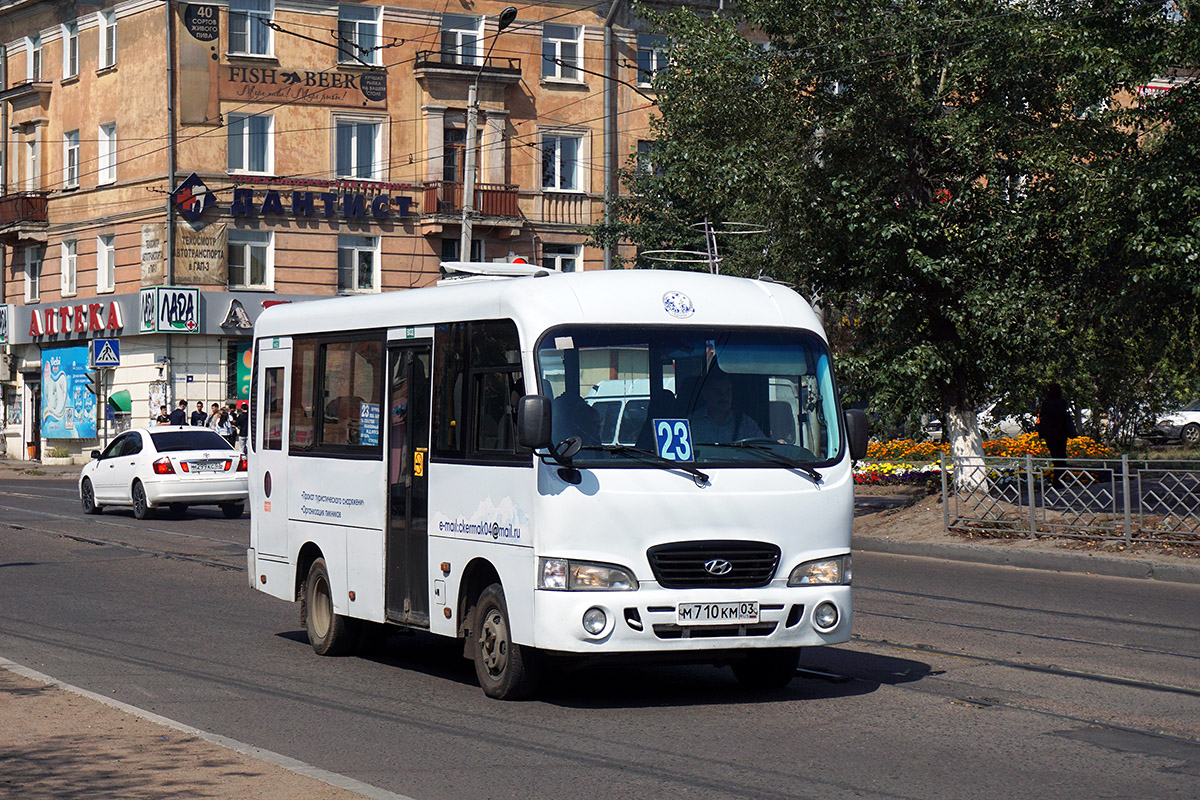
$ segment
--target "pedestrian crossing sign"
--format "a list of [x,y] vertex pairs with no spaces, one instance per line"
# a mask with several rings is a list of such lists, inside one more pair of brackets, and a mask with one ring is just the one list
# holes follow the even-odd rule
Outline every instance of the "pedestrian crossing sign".
[[115,367],[120,365],[119,339],[94,339],[92,343],[92,367]]

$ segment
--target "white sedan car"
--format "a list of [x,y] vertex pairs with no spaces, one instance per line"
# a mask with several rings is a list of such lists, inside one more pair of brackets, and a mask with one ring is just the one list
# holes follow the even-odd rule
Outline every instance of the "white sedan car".
[[248,494],[248,476],[246,458],[218,434],[208,428],[187,426],[161,426],[128,430],[111,442],[103,452],[92,451],[92,461],[83,467],[79,480],[80,497],[84,513],[99,514],[105,505],[132,507],[135,518],[142,519],[151,516],[156,508],[164,505],[177,514],[183,513],[189,505],[216,504],[228,518],[241,517]]
[[1164,415],[1157,420],[1153,430],[1141,435],[1171,441],[1180,441],[1187,445],[1195,445],[1200,444],[1200,400],[1196,400],[1179,410]]

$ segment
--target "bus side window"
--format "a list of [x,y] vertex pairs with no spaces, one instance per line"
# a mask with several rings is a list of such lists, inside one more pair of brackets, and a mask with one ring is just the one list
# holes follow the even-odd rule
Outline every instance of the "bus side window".
[[466,426],[462,411],[466,362],[466,325],[462,323],[436,325],[435,331],[433,378],[433,454],[439,457],[460,458],[464,455],[463,432]]
[[293,342],[291,398],[289,433],[289,448],[292,452],[312,450],[314,443],[315,426],[312,412],[314,400],[315,386],[314,388],[317,343],[315,339],[295,338]]
[[283,400],[281,393],[281,384],[283,368],[279,367],[265,368],[264,395],[264,403],[263,446],[265,450],[282,450]]

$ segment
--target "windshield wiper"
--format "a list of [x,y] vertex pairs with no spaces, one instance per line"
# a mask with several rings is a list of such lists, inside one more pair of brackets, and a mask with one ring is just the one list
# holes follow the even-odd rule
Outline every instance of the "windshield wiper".
[[620,444],[609,444],[605,445],[584,445],[580,450],[591,450],[615,453],[624,455],[650,463],[665,469],[678,469],[692,474],[699,485],[709,481],[708,475],[687,462],[674,461],[664,458],[655,452],[632,446]]
[[696,443],[705,446],[730,447],[749,450],[763,455],[776,464],[798,470],[804,473],[815,482],[820,484],[823,480],[823,476],[814,468],[801,462],[796,461],[776,452],[768,446],[747,442],[705,443]]

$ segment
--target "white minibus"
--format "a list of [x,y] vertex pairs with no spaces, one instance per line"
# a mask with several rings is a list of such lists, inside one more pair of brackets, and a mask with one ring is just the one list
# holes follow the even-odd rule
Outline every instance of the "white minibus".
[[[248,566],[252,588],[298,603],[310,643],[319,655],[349,653],[397,626],[460,639],[487,695],[508,700],[531,694],[545,666],[609,658],[688,661],[731,666],[738,681],[753,687],[782,687],[796,672],[800,648],[848,641],[852,622],[850,537],[853,508],[852,460],[866,451],[866,422],[860,411],[842,413],[825,335],[811,307],[790,288],[766,281],[671,271],[629,270],[560,274],[532,266],[450,263],[437,287],[273,306],[255,324],[250,447],[251,529]],[[586,398],[604,380],[647,399],[647,414],[632,444],[603,440],[598,412]]]

